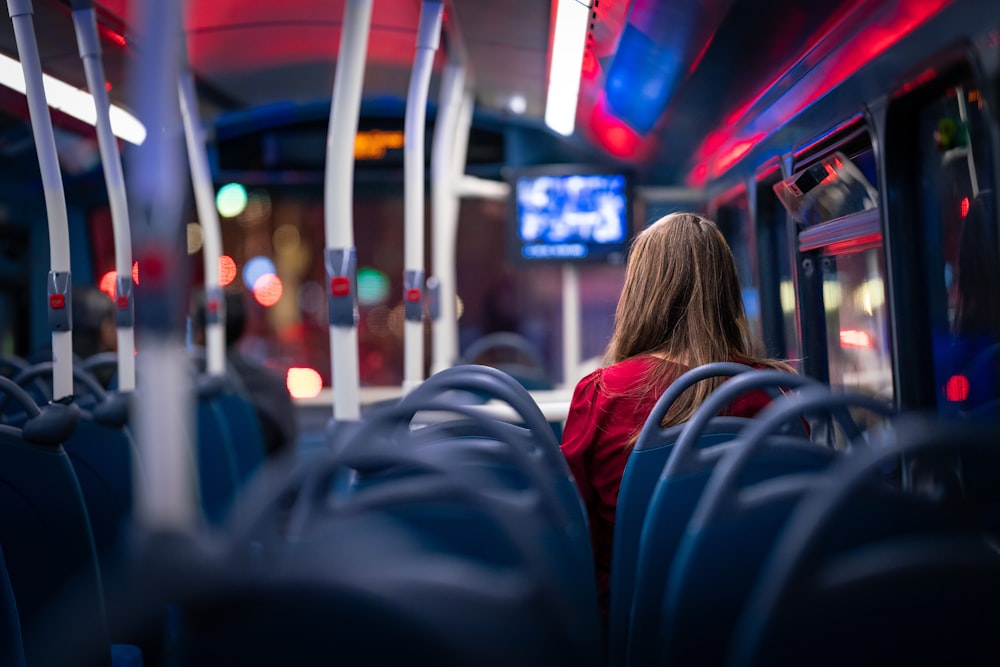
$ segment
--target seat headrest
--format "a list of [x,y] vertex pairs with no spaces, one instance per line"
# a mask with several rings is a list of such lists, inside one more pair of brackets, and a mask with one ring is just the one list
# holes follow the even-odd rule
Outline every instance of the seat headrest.
[[93,420],[100,424],[120,429],[128,423],[131,397],[131,392],[112,391],[107,394],[106,398],[97,404],[92,411]]
[[80,418],[80,409],[72,403],[51,402],[41,407],[39,415],[29,418],[22,428],[22,436],[25,441],[35,444],[55,447],[66,441],[73,433]]

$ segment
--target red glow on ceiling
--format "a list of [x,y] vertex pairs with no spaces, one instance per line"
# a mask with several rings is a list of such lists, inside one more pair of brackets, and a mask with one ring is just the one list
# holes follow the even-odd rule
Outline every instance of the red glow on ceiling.
[[[712,172],[716,177],[743,156],[756,141],[788,122],[831,91],[869,62],[876,58],[946,5],[951,0],[912,0],[898,3],[892,15],[874,19],[853,34],[848,42],[840,39],[841,47],[822,60],[756,117],[751,126],[734,126],[757,105],[780,86],[790,71],[800,65],[798,60],[728,116],[725,122],[727,129],[709,136],[694,153],[694,161],[713,161],[711,157],[722,154],[714,160]],[[826,26],[816,33],[816,37],[804,52],[803,57],[818,48],[824,40],[834,39],[843,15],[839,15]],[[697,178],[690,172],[687,180],[694,182]],[[918,78],[933,76],[924,72]]]
[[734,145],[718,158],[713,170],[716,175],[723,173],[736,163],[752,149],[754,145],[764,138],[764,134],[760,133],[747,139],[740,141]]
[[696,165],[692,171],[691,174],[690,184],[694,187],[703,187],[707,184],[708,166],[704,161]]
[[592,110],[590,128],[595,138],[599,141],[603,148],[616,157],[635,157],[640,151],[644,142],[637,133],[611,113],[607,107],[606,99],[603,93],[593,106]]
[[591,48],[587,48],[584,53],[582,63],[582,76],[588,80],[596,78],[600,68],[598,61]]

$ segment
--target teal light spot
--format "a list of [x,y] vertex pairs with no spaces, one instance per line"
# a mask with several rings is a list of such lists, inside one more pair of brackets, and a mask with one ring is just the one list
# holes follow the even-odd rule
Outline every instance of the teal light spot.
[[248,196],[245,187],[238,183],[229,183],[220,188],[217,194],[216,201],[217,209],[220,215],[229,218],[237,216],[245,210],[248,202]]
[[389,289],[389,281],[386,275],[382,272],[372,268],[362,268],[357,271],[357,282],[358,302],[362,305],[373,305],[383,302],[388,295]]

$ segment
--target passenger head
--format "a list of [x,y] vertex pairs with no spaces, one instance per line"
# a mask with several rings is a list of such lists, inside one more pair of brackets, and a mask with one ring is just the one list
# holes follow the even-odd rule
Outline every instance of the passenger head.
[[117,337],[114,313],[114,304],[109,296],[95,286],[73,288],[73,305],[72,309],[73,343],[74,352],[80,359],[86,359],[100,352],[117,350]]
[[[234,291],[226,291],[224,295],[226,344],[227,348],[236,344],[244,334],[246,323],[246,309],[242,293]],[[191,321],[192,336],[196,345],[203,345],[206,317],[206,307],[204,290],[198,290],[194,295],[192,300]]]
[[[791,371],[786,363],[764,358],[763,345],[752,333],[746,316],[734,257],[721,231],[712,221],[691,213],[672,213],[655,222],[637,236],[630,250],[623,290],[617,307],[614,326],[605,361],[612,364],[640,354],[653,354],[690,368],[717,361],[739,361]],[[698,383],[675,401],[660,424],[664,427],[688,421],[699,405],[726,378],[712,378]],[[646,393],[666,385],[676,376],[676,368],[661,364],[651,368],[647,377],[630,389],[628,393]],[[639,423],[629,443],[633,445],[640,429]]]
[[734,257],[721,231],[712,221],[691,213],[672,213],[655,222],[637,236],[630,250],[624,287],[617,307],[614,329],[608,352],[608,360],[611,364],[642,353],[658,353],[673,361],[692,367],[737,356],[751,358],[759,355],[760,344],[751,333],[745,311]]

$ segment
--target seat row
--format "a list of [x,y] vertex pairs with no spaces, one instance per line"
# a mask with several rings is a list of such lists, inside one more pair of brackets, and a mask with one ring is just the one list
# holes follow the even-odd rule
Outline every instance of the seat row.
[[[18,657],[9,657],[10,664],[38,665],[59,601],[69,595],[88,600],[80,604],[86,613],[104,618],[103,581],[122,559],[133,507],[133,476],[139,456],[129,426],[129,395],[104,388],[93,372],[115,361],[106,355],[74,367],[74,395],[55,403],[51,402],[51,361],[32,364],[9,356],[1,361],[11,378],[0,376],[0,540],[9,586],[6,630],[17,642],[5,643]],[[209,525],[221,524],[238,491],[263,462],[263,445],[255,414],[246,399],[230,390],[224,382],[201,380],[197,404],[197,464],[202,511]]]
[[[1000,559],[989,545],[1000,525],[987,519],[999,506],[989,492],[971,492],[971,479],[979,490],[995,488],[997,477],[996,424],[949,423],[935,417],[896,414],[889,404],[861,394],[835,391],[801,376],[728,364],[708,364],[680,377],[655,406],[628,460],[619,495],[612,558],[608,656],[613,665],[724,665],[884,663],[961,655],[965,661],[996,660],[1000,652],[982,619],[1000,620]],[[667,429],[658,426],[673,400],[697,381],[728,375],[687,423]],[[752,420],[717,416],[724,407],[745,392],[760,389],[772,391],[773,403]],[[874,415],[883,426],[876,430],[861,428],[863,413]],[[924,484],[911,483],[914,470],[924,470]],[[965,575],[949,571],[962,562],[972,567]],[[836,432],[837,437],[825,444],[817,441]],[[948,632],[927,634],[935,626]]]

